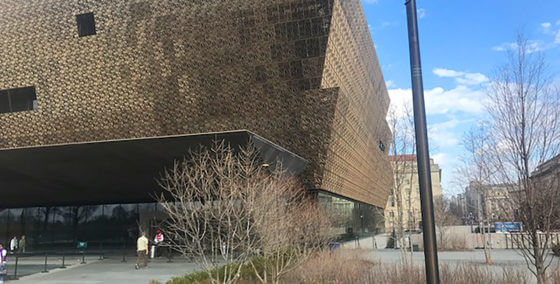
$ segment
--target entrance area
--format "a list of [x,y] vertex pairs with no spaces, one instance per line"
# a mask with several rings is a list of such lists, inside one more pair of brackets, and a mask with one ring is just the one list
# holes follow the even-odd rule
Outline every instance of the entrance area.
[[25,234],[27,252],[38,251],[77,249],[79,243],[87,242],[87,251],[133,249],[140,230],[146,231],[149,240],[153,238],[158,227],[165,215],[153,198],[162,191],[157,182],[165,169],[172,167],[175,162],[188,158],[189,150],[195,150],[202,146],[209,147],[216,141],[225,141],[236,150],[251,142],[257,149],[261,160],[273,169],[279,161],[287,171],[297,174],[305,168],[307,161],[283,148],[247,130],[238,130],[225,132],[80,143],[31,147],[0,150],[0,240],[8,249],[10,240],[15,236],[19,240]]
[[136,203],[134,204],[116,204],[94,205],[17,208],[5,209],[0,212],[0,242],[9,246],[10,241],[15,235],[19,240],[24,235],[26,236],[26,252],[68,249],[76,249],[79,242],[87,242],[87,250],[116,250],[133,248],[140,230],[144,230],[147,234],[148,238],[152,238],[164,215],[157,203]]

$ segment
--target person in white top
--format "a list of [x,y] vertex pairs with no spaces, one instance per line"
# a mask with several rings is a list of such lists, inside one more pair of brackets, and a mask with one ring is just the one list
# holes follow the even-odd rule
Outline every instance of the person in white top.
[[154,238],[154,242],[156,245],[162,243],[164,241],[164,237],[160,230],[158,228],[157,233]]
[[18,240],[16,236],[15,236],[11,239],[10,244],[10,251],[12,254],[15,253],[18,247]]
[[2,244],[0,242],[0,283],[4,283],[4,278],[6,274],[7,276],[7,250],[5,249],[4,248]]
[[139,269],[141,267],[147,267],[148,244],[148,240],[145,235],[145,233],[142,233],[140,237],[137,240],[137,260],[135,266],[136,269]]
[[151,258],[154,258],[158,256],[157,253],[158,247],[162,244],[164,240],[164,236],[159,229],[158,229],[156,234],[154,238],[154,244],[152,247]]

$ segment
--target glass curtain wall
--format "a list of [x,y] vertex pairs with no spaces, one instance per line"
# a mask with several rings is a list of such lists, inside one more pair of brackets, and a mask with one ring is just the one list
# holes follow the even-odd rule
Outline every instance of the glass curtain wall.
[[[77,242],[88,242],[88,249],[107,249],[132,248],[139,234],[140,216],[148,220],[149,224],[157,224],[159,220],[150,220],[162,215],[156,212],[162,209],[155,203],[144,203],[140,204],[119,204],[47,207],[15,208],[0,210],[0,242],[9,246],[9,241],[15,236],[20,240],[22,235],[26,235],[26,251],[55,249],[60,248],[76,248]],[[143,228],[147,231],[148,237],[152,235],[153,228]]]
[[384,221],[383,210],[374,206],[340,197],[320,190],[317,194],[318,201],[324,209],[327,215],[331,221],[341,241],[351,240],[358,238],[369,237],[380,232],[384,225]]

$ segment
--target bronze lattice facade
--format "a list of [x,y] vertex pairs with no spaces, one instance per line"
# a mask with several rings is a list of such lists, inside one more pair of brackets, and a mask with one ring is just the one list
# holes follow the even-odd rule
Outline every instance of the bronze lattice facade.
[[[390,134],[385,118],[389,102],[387,92],[359,0],[155,0],[151,1],[45,0],[0,0],[0,90],[35,86],[36,102],[30,111],[0,113],[0,149],[5,149],[69,143],[213,132],[247,129],[307,159],[310,163],[304,176],[309,185],[383,208],[392,181],[390,168],[381,144],[389,145]],[[94,18],[93,30],[81,25],[80,20]]]

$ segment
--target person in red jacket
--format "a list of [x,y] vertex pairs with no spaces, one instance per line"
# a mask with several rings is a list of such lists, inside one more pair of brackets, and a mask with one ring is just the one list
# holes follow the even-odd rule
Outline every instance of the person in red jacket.
[[158,229],[156,234],[154,238],[154,244],[152,247],[152,253],[151,257],[154,258],[160,255],[158,255],[159,246],[163,243],[164,239],[164,236],[160,230]]

